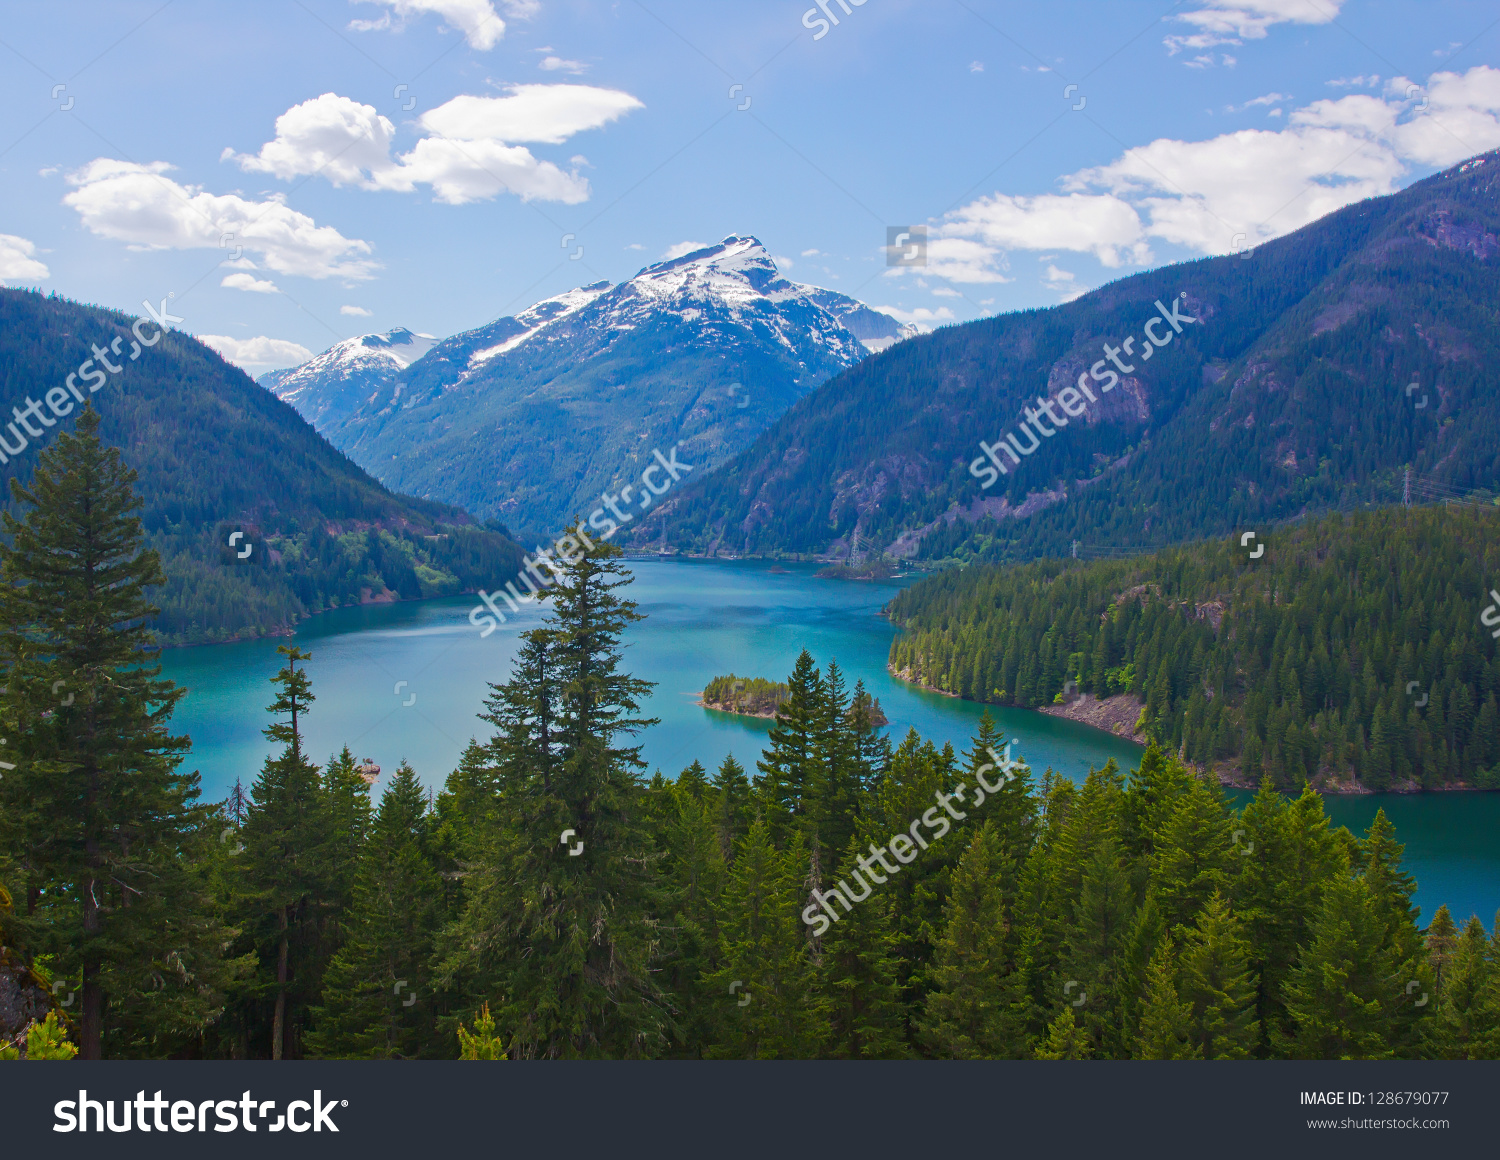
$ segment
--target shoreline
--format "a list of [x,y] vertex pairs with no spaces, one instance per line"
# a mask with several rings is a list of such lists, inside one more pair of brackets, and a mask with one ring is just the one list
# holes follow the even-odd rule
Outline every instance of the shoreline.
[[[1141,738],[1130,724],[1125,727],[1128,733],[1115,728],[1124,720],[1119,711],[1124,709],[1133,723],[1144,704],[1130,694],[1118,694],[1101,700],[1086,693],[1062,705],[1047,705],[1025,711],[1068,720],[1144,747],[1150,742]],[[1482,794],[1496,792],[1464,784],[1444,785],[1428,790],[1413,780],[1393,784],[1388,790],[1380,791],[1370,789],[1351,777],[1346,780],[1331,780],[1324,775],[1308,780],[1316,792],[1325,797],[1397,796],[1410,797],[1442,793],[1467,793]],[[1242,778],[1238,759],[1209,766],[1179,758],[1185,766],[1199,776],[1214,775],[1221,786],[1252,792],[1259,788]],[[938,689],[934,689],[910,678],[908,670],[895,671],[888,664],[887,669],[893,677],[915,687],[944,696],[955,697],[959,695]],[[1100,706],[1102,711],[1088,712],[1091,706]]]

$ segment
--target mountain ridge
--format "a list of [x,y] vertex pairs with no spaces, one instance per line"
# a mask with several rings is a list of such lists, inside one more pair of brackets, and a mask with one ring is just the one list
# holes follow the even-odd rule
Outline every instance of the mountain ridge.
[[[699,552],[800,553],[855,559],[881,552],[928,559],[1001,560],[1068,554],[1076,539],[1084,552],[1153,548],[1330,508],[1398,500],[1405,465],[1448,489],[1500,491],[1500,409],[1484,386],[1482,368],[1499,356],[1500,152],[1494,150],[1390,195],[1351,205],[1242,256],[1209,258],[1130,275],[1065,304],[961,324],[918,337],[846,370],[794,405],[739,455],[669,498],[663,513],[679,549]],[[1053,405],[1115,345],[1181,293],[1182,310],[1199,320],[1120,382],[1040,452],[985,489],[982,444],[1024,424],[1027,406]]]
[[[57,427],[69,429],[77,414],[65,412],[70,375],[100,412],[100,434],[137,472],[147,544],[161,553],[167,584],[151,594],[162,610],[154,626],[165,643],[186,644],[286,633],[300,618],[331,607],[457,593],[515,573],[522,557],[518,545],[448,505],[393,494],[331,446],[297,412],[191,336],[119,312],[29,291],[2,289],[0,293],[0,381],[11,400],[37,393],[56,402]],[[34,446],[0,466],[0,475],[28,480],[37,460]],[[88,371],[90,349],[119,351],[121,374]],[[230,551],[226,539],[231,530],[242,533]]]
[[656,449],[681,444],[683,459],[700,467],[718,462],[819,382],[875,352],[916,334],[915,329],[837,292],[783,278],[764,246],[752,236],[731,235],[713,246],[649,265],[619,285],[599,281],[544,300],[521,312],[443,339],[406,368],[384,363],[379,375],[360,380],[361,401],[350,408],[347,381],[329,372],[326,384],[289,396],[296,370],[261,377],[262,384],[290,399],[335,444],[392,487],[461,504],[470,511],[547,534],[649,463]]

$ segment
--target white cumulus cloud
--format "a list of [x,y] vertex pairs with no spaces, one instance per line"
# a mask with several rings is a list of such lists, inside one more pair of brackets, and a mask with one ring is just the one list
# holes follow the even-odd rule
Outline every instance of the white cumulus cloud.
[[708,248],[710,243],[695,241],[683,241],[669,246],[667,250],[663,252],[662,259],[668,261],[674,260],[696,251]]
[[340,314],[345,316],[366,317],[373,316],[370,310],[354,305],[342,305],[340,308]]
[[114,239],[139,249],[224,249],[233,245],[260,256],[265,265],[277,273],[314,278],[340,277],[351,280],[369,279],[378,265],[367,258],[372,247],[362,240],[346,238],[331,226],[318,226],[313,219],[286,206],[278,197],[257,202],[234,195],[213,195],[196,186],[184,186],[163,175],[173,167],[162,161],[145,165],[100,157],[66,177],[73,189],[62,202],[77,211],[85,227],[98,236]]
[[577,84],[526,84],[509,86],[507,97],[458,96],[421,117],[423,128],[447,138],[463,140],[493,139],[502,141],[559,144],[579,132],[604,126],[644,104],[627,92]]
[[1316,101],[1291,113],[1284,128],[1248,129],[1195,142],[1163,138],[1129,149],[1109,164],[1081,170],[1062,179],[1064,195],[1016,196],[998,193],[960,207],[931,229],[926,272],[958,282],[999,281],[1010,250],[1091,252],[1106,267],[1149,263],[1154,239],[1206,254],[1230,253],[1282,235],[1353,202],[1394,192],[1420,167],[1442,167],[1500,146],[1500,69],[1478,66],[1463,74],[1441,72],[1429,77],[1425,88],[1398,77],[1387,83],[1384,97],[1363,93]]
[[589,184],[576,170],[585,160],[576,156],[572,172],[537,158],[520,142],[559,144],[578,132],[598,128],[644,105],[628,93],[582,85],[512,85],[506,97],[460,96],[423,115],[419,123],[427,134],[405,154],[392,153],[395,126],[373,108],[330,92],[290,108],[275,121],[276,136],[255,154],[239,154],[226,147],[221,159],[234,161],[247,171],[270,173],[283,179],[319,173],[335,185],[354,185],[364,189],[408,192],[427,184],[439,202],[462,204],[511,192],[522,198],[577,204],[589,198]]
[[220,283],[221,287],[256,293],[278,293],[279,289],[270,280],[257,280],[253,275],[246,273],[233,273],[225,277]]
[[0,234],[0,281],[19,280],[34,281],[50,277],[49,268],[42,262],[33,257],[36,251],[35,245],[27,239],[14,235]]
[[197,335],[198,341],[216,351],[226,360],[251,373],[298,365],[312,358],[313,352],[295,342],[263,336],[242,339],[218,335]]

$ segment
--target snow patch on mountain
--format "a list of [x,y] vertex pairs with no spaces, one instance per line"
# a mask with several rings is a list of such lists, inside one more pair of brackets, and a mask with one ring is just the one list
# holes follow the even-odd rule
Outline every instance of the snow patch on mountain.
[[469,357],[469,366],[474,367],[498,355],[507,353],[525,342],[549,324],[578,311],[589,305],[611,288],[611,284],[605,280],[575,289],[542,301],[515,316],[516,321],[526,327],[524,331],[496,345],[477,351]]

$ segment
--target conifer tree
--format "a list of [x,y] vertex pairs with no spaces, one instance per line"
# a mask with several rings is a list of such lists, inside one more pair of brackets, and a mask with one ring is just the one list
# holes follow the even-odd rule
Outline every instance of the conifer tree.
[[504,1060],[508,1057],[503,1049],[503,1041],[497,1033],[494,1019],[486,1001],[475,1018],[472,1032],[461,1024],[456,1028],[460,1046],[460,1060]]
[[975,834],[952,877],[942,937],[937,945],[922,1024],[923,1041],[936,1057],[957,1059],[1024,1058],[1025,1046],[1021,1015],[1016,1009],[1018,979],[1007,955],[1007,918],[1002,873],[1007,854],[999,825],[989,820]]
[[695,759],[689,766],[682,770],[677,779],[676,786],[681,790],[685,791],[695,798],[701,800],[707,788],[707,782],[706,771],[700,762]]
[[[656,721],[637,718],[638,702],[651,685],[621,672],[620,635],[640,614],[616,590],[628,583],[618,547],[590,540],[581,554],[558,558],[559,581],[546,594],[554,605],[544,628],[524,635],[531,652],[489,701],[491,716],[502,730],[496,744],[501,798],[475,864],[465,880],[465,912],[444,936],[439,982],[493,1002],[513,1058],[649,1057],[664,1049],[672,1029],[666,1002],[652,973],[659,947],[652,924],[661,918],[657,863],[642,812],[646,804],[638,746],[620,743]],[[576,544],[587,538],[575,528],[568,534]]]
[[718,917],[722,966],[706,978],[706,991],[724,1008],[720,1037],[707,1053],[716,1058],[770,1059],[811,1058],[818,1052],[824,1029],[815,971],[799,910],[806,893],[800,867],[807,854],[798,842],[785,854],[778,852],[771,840],[769,824],[757,818],[731,864]]
[[1301,1059],[1389,1059],[1393,1016],[1402,987],[1393,976],[1386,940],[1385,917],[1364,880],[1343,874],[1326,885],[1319,914],[1310,931],[1311,938],[1287,980],[1285,995],[1292,1030],[1284,1046],[1286,1053]]
[[1231,820],[1218,786],[1190,777],[1155,839],[1151,865],[1152,887],[1170,931],[1190,925],[1215,892],[1227,889],[1232,874],[1240,869],[1235,863]]
[[425,793],[411,767],[403,760],[385,790],[359,864],[345,942],[324,974],[323,1003],[315,1013],[315,1030],[308,1035],[308,1052],[321,1058],[416,1059],[429,1045],[434,1012],[429,960],[441,903],[441,883],[430,856],[431,824]]
[[0,757],[8,765],[0,780],[0,862],[7,854],[17,868],[25,915],[45,922],[34,951],[52,954],[58,972],[81,980],[78,1051],[85,1060],[124,1050],[144,1056],[173,1050],[173,1037],[194,1034],[217,1015],[232,968],[220,956],[232,933],[223,928],[202,869],[214,838],[210,809],[198,803],[198,776],[178,771],[188,741],[167,731],[180,691],[161,677],[147,623],[158,613],[144,590],[165,581],[156,551],[144,550],[135,472],[99,440],[99,415],[86,404],[72,433],[63,430],[39,455],[30,488],[11,479],[11,496],[24,518],[3,515],[8,544],[0,544],[0,734]]
[[1425,934],[1427,961],[1432,972],[1435,992],[1435,1007],[1441,1011],[1450,980],[1450,968],[1458,948],[1460,935],[1447,905],[1439,905]]
[[808,824],[806,796],[810,785],[817,776],[818,733],[824,712],[825,698],[822,678],[811,655],[804,649],[799,655],[788,681],[788,696],[781,704],[761,759],[757,763],[756,790],[774,841],[784,844],[791,827],[803,828]]
[[1076,1023],[1073,1006],[1067,1004],[1049,1025],[1045,1036],[1034,1052],[1034,1058],[1040,1060],[1086,1059],[1092,1057],[1087,1033]]
[[[891,910],[891,896],[878,881],[866,882],[870,895],[820,936],[819,984],[824,998],[823,1008],[828,1031],[824,1047],[826,1055],[842,1059],[889,1059],[906,1057],[906,1020],[897,979],[897,944]],[[840,863],[853,877],[863,850],[852,836]],[[876,865],[864,877],[882,875]]]
[[[1036,838],[1036,807],[1033,782],[1029,768],[1018,763],[1003,769],[1007,751],[1003,735],[986,709],[982,716],[968,756],[968,785],[975,787],[971,800],[982,817],[994,827],[997,844],[993,872],[997,877],[1003,908],[1008,916],[1017,896],[1022,868]],[[983,790],[985,783],[1000,786],[997,793]],[[1019,763],[1019,754],[1011,754],[1011,760]]]
[[1175,981],[1175,962],[1170,941],[1164,937],[1152,955],[1146,973],[1146,985],[1142,1001],[1138,1032],[1135,1043],[1135,1058],[1153,1060],[1201,1058],[1196,1044],[1191,1041],[1191,1006],[1180,999]]
[[324,769],[323,784],[328,810],[328,864],[329,886],[326,942],[331,954],[341,945],[346,917],[353,903],[355,881],[359,863],[372,823],[370,785],[359,772],[354,757],[345,745],[339,754],[331,756]]
[[667,827],[662,869],[673,919],[661,927],[663,949],[662,988],[671,995],[677,1014],[679,1044],[672,1054],[696,1058],[706,1043],[713,1041],[723,1014],[717,995],[706,991],[704,980],[719,967],[720,941],[717,912],[725,885],[726,869],[710,802],[679,783],[669,789],[675,816]]
[[712,780],[716,828],[725,862],[731,859],[739,841],[747,834],[754,811],[750,784],[743,767],[730,753],[722,761]]
[[1248,965],[1249,947],[1225,897],[1216,893],[1198,916],[1195,926],[1185,932],[1180,956],[1179,995],[1190,1010],[1189,1033],[1195,1056],[1206,1059],[1247,1059],[1260,1041],[1255,1016],[1255,990]]
[[1331,879],[1345,872],[1336,837],[1329,827],[1321,796],[1309,787],[1290,803],[1266,781],[1241,818],[1242,833],[1232,848],[1240,866],[1232,886],[1235,911],[1241,916],[1250,948],[1250,966],[1257,990],[1256,1016],[1261,1032],[1260,1057],[1271,1055],[1273,1040],[1289,1033],[1284,993],[1285,983],[1298,958],[1299,948],[1311,940],[1311,926],[1320,912],[1322,893]]
[[279,756],[268,757],[252,790],[241,839],[246,849],[239,861],[248,912],[247,932],[253,937],[262,961],[256,991],[272,998],[269,1055],[274,1060],[296,1056],[296,1043],[307,1009],[317,1000],[319,971],[326,961],[326,946],[322,944],[320,920],[334,893],[330,870],[332,839],[330,806],[318,768],[303,753],[300,719],[314,699],[306,670],[296,666],[312,656],[295,646],[280,645],[277,650],[287,664],[270,679],[279,691],[268,711],[278,719],[263,730],[268,739],[285,747]]
[[[1442,981],[1437,998],[1437,1009],[1431,1022],[1426,1028],[1426,1054],[1436,1058],[1457,1059],[1500,1059],[1500,1006],[1495,984],[1498,965],[1491,955],[1491,948],[1482,922],[1474,915],[1446,952],[1440,950],[1433,956],[1445,958],[1440,974]],[[1439,926],[1436,915],[1429,931]]]

